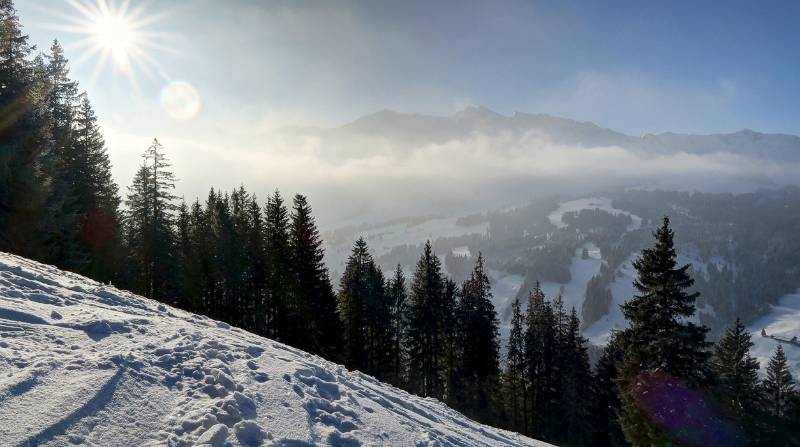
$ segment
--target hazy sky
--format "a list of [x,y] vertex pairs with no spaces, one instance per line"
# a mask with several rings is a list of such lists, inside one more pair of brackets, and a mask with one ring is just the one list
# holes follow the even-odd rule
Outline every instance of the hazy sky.
[[[154,19],[142,28],[156,48],[141,48],[156,63],[149,78],[134,62],[138,88],[109,64],[95,74],[96,58],[85,58],[86,50],[74,46],[84,36],[52,27],[79,15],[74,5],[62,0],[16,0],[25,30],[42,50],[56,37],[63,42],[72,61],[86,60],[72,67],[72,75],[88,93],[100,116],[120,183],[126,186],[139,155],[155,135],[172,150],[178,176],[191,182],[211,184],[218,175],[223,186],[238,182],[230,171],[239,169],[225,159],[240,150],[270,152],[257,144],[263,131],[286,124],[336,126],[381,109],[448,115],[469,105],[482,105],[506,114],[516,111],[542,112],[584,120],[632,134],[669,131],[701,133],[726,132],[747,128],[770,132],[800,134],[800,63],[797,53],[800,36],[800,3],[793,1],[700,2],[442,1],[328,1],[158,0],[144,3],[140,17]],[[185,81],[196,89],[203,107],[195,118],[177,122],[165,112],[159,100],[162,89],[171,81]],[[249,175],[255,175],[262,161],[255,157]],[[97,0],[77,0],[72,3],[96,4]],[[132,0],[130,10],[142,5]]]

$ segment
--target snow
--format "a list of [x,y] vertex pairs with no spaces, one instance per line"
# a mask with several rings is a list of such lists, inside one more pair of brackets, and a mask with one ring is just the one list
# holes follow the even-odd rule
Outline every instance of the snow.
[[[571,279],[570,283],[565,283],[547,282],[541,283],[542,290],[548,298],[554,298],[561,293],[564,302],[564,306],[568,312],[573,306],[580,315],[581,310],[585,297],[586,287],[591,278],[599,273],[602,263],[600,249],[593,243],[586,243],[576,249],[575,253],[571,261],[570,269]],[[582,258],[583,248],[587,249],[589,255],[587,259]]]
[[768,313],[747,328],[751,333],[754,346],[751,351],[752,355],[760,362],[761,372],[765,373],[768,361],[779,344],[783,345],[791,371],[794,377],[800,376],[800,345],[783,342],[761,336],[761,330],[764,329],[768,335],[790,340],[796,336],[800,339],[800,289],[795,293],[786,295],[779,300],[779,304],[772,307]]
[[199,315],[195,315],[16,256],[0,253],[0,435],[3,445],[62,445],[127,446],[131,445],[284,446],[330,445],[345,446],[374,445],[547,445],[522,436],[476,423],[433,399],[419,398],[320,358]]
[[624,214],[631,216],[632,223],[627,227],[627,231],[632,231],[641,228],[642,222],[642,218],[626,211],[612,207],[612,200],[604,197],[591,197],[589,198],[583,198],[566,202],[559,204],[559,207],[548,215],[548,218],[552,224],[559,228],[563,228],[567,226],[563,221],[563,215],[568,212],[576,212],[585,209],[600,209],[614,215]]
[[612,301],[610,305],[609,310],[604,316],[584,330],[584,334],[592,344],[599,346],[604,346],[607,342],[612,330],[619,330],[627,327],[627,322],[621,310],[621,305],[634,295],[635,291],[633,284],[636,272],[632,265],[633,261],[637,258],[637,254],[631,254],[620,266],[615,272],[615,277],[609,286],[612,296]]
[[452,255],[456,256],[465,257],[471,257],[471,253],[468,246],[460,246],[455,248],[451,250]]

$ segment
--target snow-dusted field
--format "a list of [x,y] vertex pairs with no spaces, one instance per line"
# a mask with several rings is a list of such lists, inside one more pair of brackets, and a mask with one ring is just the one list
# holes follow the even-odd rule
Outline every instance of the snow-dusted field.
[[614,215],[622,214],[631,216],[631,222],[626,231],[630,231],[641,228],[642,221],[641,217],[613,207],[611,199],[603,197],[592,197],[590,198],[583,198],[561,203],[557,209],[548,215],[548,218],[552,224],[559,228],[568,226],[563,221],[563,215],[568,212],[574,212],[586,209],[600,209]]
[[607,314],[584,330],[584,334],[592,344],[600,346],[606,344],[610,335],[612,330],[618,330],[627,327],[627,322],[621,310],[620,306],[633,296],[635,292],[633,285],[633,281],[635,277],[635,270],[632,265],[637,256],[636,254],[632,254],[628,259],[624,261],[616,271],[614,281],[610,284],[609,289],[613,297]]
[[754,344],[752,351],[753,355],[757,358],[761,366],[761,372],[764,373],[770,356],[773,354],[779,343],[784,347],[790,368],[796,378],[800,373],[800,345],[789,343],[780,343],[779,341],[761,336],[762,328],[769,335],[791,340],[794,336],[800,339],[800,290],[796,293],[787,295],[781,298],[778,305],[772,307],[770,312],[749,326]]
[[175,309],[26,259],[0,252],[0,445],[49,445],[135,446],[139,445],[288,446],[323,445],[348,446],[371,445],[547,445],[528,438],[473,422],[437,401],[416,397],[320,358],[209,319]]
[[[585,298],[587,285],[591,278],[600,272],[600,268],[602,263],[600,249],[593,243],[587,243],[576,249],[571,262],[570,269],[571,281],[565,284],[553,282],[545,282],[541,283],[542,290],[550,300],[561,294],[565,308],[569,312],[573,306],[579,315]],[[582,259],[582,252],[585,247],[589,255],[587,259]]]

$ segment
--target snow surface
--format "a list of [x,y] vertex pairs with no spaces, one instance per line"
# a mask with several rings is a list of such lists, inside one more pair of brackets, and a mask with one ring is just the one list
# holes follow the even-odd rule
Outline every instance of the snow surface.
[[621,310],[621,305],[634,295],[635,291],[633,284],[636,273],[632,263],[637,257],[636,253],[628,257],[615,272],[615,279],[609,284],[609,289],[612,295],[612,301],[610,305],[609,310],[604,316],[584,330],[584,334],[592,344],[599,346],[605,345],[607,342],[612,330],[619,330],[627,327],[627,322]]
[[[565,309],[569,312],[573,306],[579,315],[585,298],[587,285],[591,278],[599,273],[602,263],[600,249],[593,243],[587,243],[576,249],[575,253],[571,261],[570,270],[571,280],[569,283],[545,282],[541,283],[542,290],[548,298],[552,299],[560,294],[564,302]],[[582,258],[583,248],[587,249],[589,256],[586,260]]]
[[771,311],[747,328],[751,333],[754,346],[751,351],[753,355],[760,362],[762,375],[765,371],[768,361],[779,344],[783,346],[793,376],[798,377],[800,373],[800,345],[783,342],[761,336],[761,330],[764,329],[768,335],[790,340],[796,336],[800,339],[800,289],[798,292],[786,295],[779,300],[779,304],[772,307]]
[[604,197],[591,197],[589,198],[583,198],[561,203],[557,209],[549,214],[548,218],[552,224],[559,228],[563,228],[567,226],[563,221],[563,215],[568,212],[576,212],[585,209],[600,209],[614,215],[622,214],[630,216],[632,221],[627,228],[627,232],[641,228],[642,218],[638,216],[612,206],[612,200]]
[[416,397],[371,378],[304,352],[204,317],[189,313],[16,256],[0,253],[0,437],[3,445],[60,445],[129,446],[134,445],[301,446],[325,444],[339,446],[382,445],[516,445],[547,446],[518,434],[488,427],[470,420],[436,400]]

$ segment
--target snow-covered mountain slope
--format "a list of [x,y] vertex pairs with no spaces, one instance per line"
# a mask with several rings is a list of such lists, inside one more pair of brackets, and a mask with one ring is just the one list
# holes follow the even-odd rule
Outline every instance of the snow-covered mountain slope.
[[[761,366],[761,372],[765,374],[767,363],[780,343],[785,351],[790,368],[795,377],[800,376],[800,340],[800,318],[800,290],[796,293],[787,295],[781,298],[778,305],[772,307],[770,312],[749,326],[754,346],[752,350],[753,355],[757,358]],[[763,329],[767,337],[760,335]]]
[[377,445],[547,445],[522,436],[476,423],[435,400],[416,397],[310,354],[197,315],[191,314],[16,256],[0,253],[0,437],[2,445],[71,445],[118,446],[150,445],[279,446],[329,445],[342,446]]

